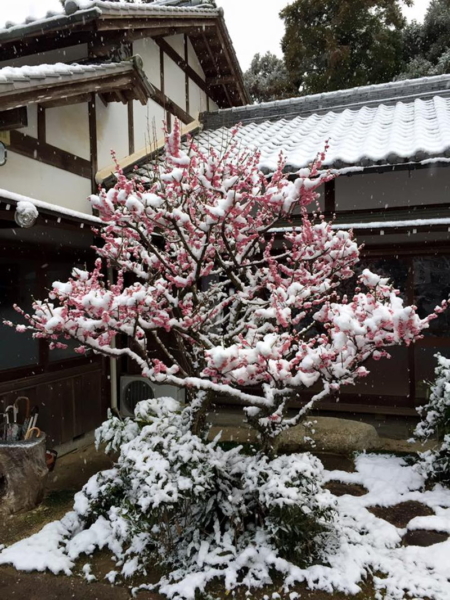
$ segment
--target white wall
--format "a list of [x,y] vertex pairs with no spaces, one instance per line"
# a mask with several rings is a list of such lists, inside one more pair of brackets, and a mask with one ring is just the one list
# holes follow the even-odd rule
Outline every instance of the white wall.
[[212,112],[217,111],[219,110],[219,106],[211,99],[209,101],[209,111]]
[[135,153],[145,149],[149,153],[154,143],[164,138],[163,125],[165,118],[165,112],[163,108],[155,102],[150,100],[145,107],[139,101],[134,101],[133,109],[134,113],[134,137]]
[[195,51],[189,38],[188,40],[188,51],[189,65],[201,78],[205,80],[205,75]]
[[71,46],[66,48],[49,51],[5,61],[0,61],[0,68],[7,66],[15,67],[26,66],[33,66],[43,64],[54,64],[58,62],[67,63],[72,63],[88,57],[88,48],[87,44],[80,44],[75,46]]
[[97,122],[98,170],[100,170],[112,164],[111,150],[115,151],[118,161],[129,155],[128,120],[128,106],[124,104],[113,102],[105,106],[97,96],[96,100]]
[[64,207],[91,214],[91,209],[87,198],[91,192],[91,184],[90,180],[42,163],[9,151],[7,164],[0,169],[0,187],[17,193]]
[[161,86],[160,65],[160,48],[152,39],[143,39],[133,42],[133,54],[137,54],[140,55],[143,61],[143,69],[149,81],[155,85],[159,90]]
[[85,159],[90,160],[90,147],[89,126],[88,103],[81,103],[68,106],[64,106],[47,109],[45,114],[46,120],[46,142],[68,152]]
[[336,210],[360,210],[370,208],[381,208],[446,203],[450,202],[450,168],[429,167],[431,168],[411,171],[400,171],[377,174],[357,174],[350,176],[341,176],[336,179]]
[[185,54],[184,45],[184,36],[183,34],[180,34],[171,36],[165,38],[165,41],[170,44],[175,51],[184,59]]
[[189,113],[194,119],[198,119],[199,113],[207,111],[208,105],[207,96],[205,92],[198,87],[196,83],[189,79],[189,96],[190,102]]
[[186,109],[185,78],[185,74],[175,63],[175,62],[166,55],[164,55],[164,91],[167,96],[185,111]]

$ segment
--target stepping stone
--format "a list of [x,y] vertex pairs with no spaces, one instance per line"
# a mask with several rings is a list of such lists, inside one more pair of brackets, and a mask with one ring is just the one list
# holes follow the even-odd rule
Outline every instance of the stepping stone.
[[323,486],[330,491],[333,495],[339,497],[345,495],[358,496],[362,496],[368,493],[368,490],[364,486],[356,484],[352,484],[344,483],[336,481],[330,481]]
[[[281,452],[299,452],[307,450],[315,452],[326,452],[348,456],[354,452],[374,449],[380,447],[380,439],[375,428],[371,425],[352,420],[328,417],[312,417],[307,421],[312,423],[311,427],[306,428],[301,424],[284,432],[277,438],[278,448]],[[314,446],[308,441],[304,441],[306,436],[314,441]]]
[[427,506],[416,501],[407,501],[393,506],[387,507],[374,506],[366,508],[377,517],[385,520],[399,528],[406,528],[407,525],[413,518],[421,516],[432,516],[436,513]]
[[416,546],[427,547],[439,543],[445,542],[450,536],[446,533],[440,532],[427,530],[414,530],[406,532],[402,539],[402,544],[406,546]]

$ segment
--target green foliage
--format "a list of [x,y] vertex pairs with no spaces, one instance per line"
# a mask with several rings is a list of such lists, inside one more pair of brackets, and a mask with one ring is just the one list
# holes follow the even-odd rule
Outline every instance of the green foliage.
[[304,94],[311,94],[391,81],[400,71],[402,64],[402,31],[406,23],[401,11],[401,0],[296,0],[281,11],[280,15],[284,21],[286,29],[282,44],[287,70],[294,85]]
[[438,449],[420,454],[419,469],[429,480],[450,484],[450,360],[438,354],[436,357],[438,361],[438,365],[435,370],[436,378],[432,386],[429,402],[418,410],[423,418],[416,427],[415,434],[418,438],[425,440],[430,439],[437,439],[442,442]]
[[422,25],[414,22],[406,27],[403,34],[403,41],[405,65],[398,79],[406,79],[450,73],[450,0],[432,0],[429,6]]
[[244,74],[244,80],[248,90],[253,100],[258,103],[287,98],[297,95],[297,89],[292,85],[283,60],[268,52],[262,56],[258,52],[253,59],[250,67]]
[[250,587],[271,583],[271,573],[276,567],[270,557],[278,556],[303,567],[320,557],[337,538],[333,497],[323,487],[323,467],[318,459],[309,454],[282,456],[271,459],[254,449],[245,455],[239,445],[226,450],[216,442],[206,443],[190,432],[185,409],[169,398],[140,402],[136,408],[134,427],[130,418],[124,426],[112,415],[98,432],[98,442],[107,444],[112,450],[122,437],[119,457],[113,468],[95,475],[76,497],[75,510],[79,523],[76,528],[108,531],[107,544],[122,567],[122,576],[146,572],[149,562],[162,564],[172,570],[166,581],[165,593],[180,580],[195,578],[200,589],[210,580],[225,577],[232,588],[241,581]]

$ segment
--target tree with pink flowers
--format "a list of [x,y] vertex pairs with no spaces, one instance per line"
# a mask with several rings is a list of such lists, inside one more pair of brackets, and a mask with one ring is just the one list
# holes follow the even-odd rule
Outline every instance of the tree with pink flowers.
[[[78,353],[90,350],[112,357],[128,356],[151,381],[179,386],[189,390],[191,427],[197,434],[204,425],[204,417],[213,396],[234,396],[244,404],[247,417],[271,447],[273,436],[298,423],[313,403],[368,374],[364,365],[368,359],[388,357],[386,347],[415,342],[435,314],[420,320],[413,306],[405,306],[398,293],[388,281],[365,269],[359,277],[355,295],[350,298],[339,293],[340,283],[351,277],[360,255],[351,231],[338,230],[319,213],[307,211],[317,206],[318,188],[333,176],[320,168],[324,154],[308,169],[302,169],[293,182],[284,173],[285,162],[281,156],[276,171],[267,179],[258,168],[259,153],[239,149],[235,131],[225,152],[199,148],[191,138],[183,147],[178,123],[167,139],[163,162],[156,162],[147,184],[118,170],[116,186],[90,198],[103,223],[98,230],[105,244],[96,250],[99,257],[92,272],[75,269],[66,283],[55,282],[48,300],[34,302],[34,314],[26,316],[35,337],[49,339],[51,347],[62,347],[65,337],[79,341]],[[295,417],[286,417],[289,401],[314,385],[320,389]],[[104,266],[113,267],[117,275],[114,284],[105,280]],[[113,339],[126,336],[128,343],[116,348]],[[279,224],[295,220],[296,226],[279,228]]]
[[[158,584],[142,586],[172,598],[192,599],[197,589],[203,593],[209,582],[222,578],[228,591],[241,584],[251,589],[271,583],[274,570],[285,579],[285,588],[304,577],[300,568],[330,555],[343,534],[332,495],[323,487],[325,479],[321,461],[309,453],[275,456],[275,439],[282,431],[299,423],[315,402],[368,374],[364,363],[370,358],[383,359],[392,345],[413,343],[445,304],[423,320],[418,317],[414,306],[406,306],[389,281],[365,269],[357,278],[355,294],[347,298],[340,285],[353,276],[360,252],[351,232],[339,230],[319,213],[317,189],[333,176],[322,169],[323,153],[309,169],[302,169],[293,182],[285,174],[283,157],[269,179],[259,169],[260,153],[240,149],[236,130],[223,152],[198,147],[192,138],[182,145],[178,122],[166,141],[166,151],[145,180],[129,179],[118,169],[116,186],[90,198],[102,222],[97,231],[103,240],[93,271],[75,269],[67,282],[54,282],[48,300],[34,302],[32,315],[20,312],[29,323],[18,331],[31,330],[35,337],[49,340],[51,347],[63,347],[67,338],[78,341],[77,353],[91,351],[115,358],[129,357],[149,380],[186,388],[188,401],[185,407],[170,397],[137,403],[134,419],[111,417],[97,431],[97,440],[120,452],[112,469],[96,474],[76,497],[74,507],[52,539],[52,555],[69,559],[107,547],[114,554],[116,566],[112,576],[146,575],[152,564],[166,565],[168,571]],[[206,442],[203,433],[207,410],[214,399],[226,396],[240,400],[251,424],[260,432],[261,447],[246,455],[240,447],[225,450],[216,441]],[[288,410],[291,400],[314,388],[314,396],[293,416]],[[105,266],[115,271],[113,283],[105,277]]]

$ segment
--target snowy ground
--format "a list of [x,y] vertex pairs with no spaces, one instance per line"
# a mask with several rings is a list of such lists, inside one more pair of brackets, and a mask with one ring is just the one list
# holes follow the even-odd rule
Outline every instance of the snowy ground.
[[[341,531],[339,548],[328,556],[329,566],[317,565],[304,570],[291,566],[285,582],[293,584],[297,581],[306,581],[310,588],[328,591],[332,599],[334,589],[352,596],[360,591],[360,582],[371,576],[377,593],[376,597],[392,600],[414,599],[445,600],[450,599],[450,540],[424,547],[402,545],[402,538],[411,530],[426,530],[450,533],[450,490],[439,486],[427,491],[423,489],[423,479],[413,468],[397,457],[377,455],[361,455],[356,460],[356,472],[326,471],[327,481],[339,481],[348,484],[364,486],[368,492],[360,496],[344,495],[337,498]],[[75,536],[70,543],[71,552],[67,552],[64,539],[74,514],[70,512],[64,519],[47,525],[42,531],[3,550],[0,554],[0,564],[12,564],[19,570],[49,570],[53,572],[70,574],[74,568],[77,546],[83,545],[83,540]],[[419,502],[432,510],[432,516],[416,517],[409,521],[405,527],[400,528],[374,515],[368,508],[373,507],[392,507],[408,501]],[[84,567],[86,578],[91,576],[89,567]],[[291,597],[290,592],[286,591],[286,598]]]

